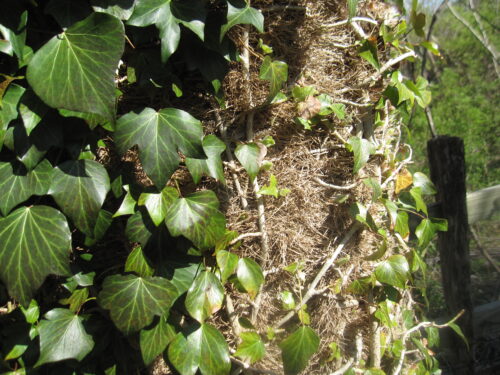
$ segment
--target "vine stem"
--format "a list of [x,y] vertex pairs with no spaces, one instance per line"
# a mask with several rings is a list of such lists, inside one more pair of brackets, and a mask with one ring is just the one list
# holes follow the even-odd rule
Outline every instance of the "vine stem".
[[445,324],[437,324],[433,322],[422,322],[408,330],[404,333],[401,340],[403,348],[400,355],[397,365],[391,375],[397,375],[401,372],[404,360],[406,353],[406,341],[411,334],[423,328],[433,327],[438,328],[444,328],[449,326],[462,316],[466,310],[461,310],[457,315]]
[[311,298],[317,294],[316,288],[319,283],[338,257],[343,249],[349,242],[354,235],[362,226],[362,224],[356,221],[350,228],[335,249],[328,259],[320,269],[311,283],[301,302],[297,305],[295,309],[291,311],[280,320],[278,322],[274,327],[275,329],[281,327],[293,317],[295,313],[301,309],[303,305],[307,303]]
[[390,68],[400,62],[410,57],[416,57],[416,55],[414,51],[410,51],[403,54],[392,59],[391,59],[382,66],[378,72],[364,80],[361,84],[361,86],[364,86],[370,82],[378,80],[382,75],[384,73]]

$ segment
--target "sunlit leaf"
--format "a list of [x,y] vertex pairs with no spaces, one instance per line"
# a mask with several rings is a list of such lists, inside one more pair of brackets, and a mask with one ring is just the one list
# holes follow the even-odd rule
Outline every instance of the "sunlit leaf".
[[312,355],[318,350],[320,341],[318,336],[309,326],[302,326],[295,331],[279,344],[282,351],[282,359],[284,367],[284,371],[286,375],[294,375],[298,374],[305,369]]
[[156,111],[150,108],[146,108],[139,113],[130,112],[120,118],[117,122],[117,128],[115,134],[115,139],[119,152],[123,154],[134,145],[138,145],[140,159],[145,171],[158,188],[162,189],[179,164],[180,159],[178,151],[182,152],[186,157],[201,158],[205,157],[202,148],[203,131],[200,122],[188,113],[177,109],[169,108]]
[[148,277],[153,276],[154,272],[154,268],[151,266],[150,261],[146,257],[142,248],[138,245],[129,255],[125,263],[124,272],[133,272],[142,277]]
[[261,286],[264,282],[264,276],[261,267],[253,260],[249,258],[240,258],[238,262],[237,271],[237,276],[239,281],[243,287],[251,297],[251,298],[255,298]]
[[171,206],[178,196],[178,193],[176,189],[171,187],[165,187],[161,192],[157,194],[153,193],[142,193],[139,197],[138,202],[137,202],[139,206],[145,206],[154,224],[158,227],[163,221],[167,213],[168,208]]
[[365,40],[362,44],[358,51],[358,54],[364,59],[369,62],[372,66],[378,70],[379,68],[380,70],[380,64],[378,59],[377,48],[375,44],[369,40]]
[[255,332],[243,332],[239,335],[242,341],[238,346],[236,351],[234,354],[235,356],[240,358],[245,361],[252,363],[256,362],[260,360],[264,357],[266,350],[263,342],[259,334]]
[[69,274],[69,256],[71,249],[71,236],[65,216],[55,209],[47,206],[20,207],[6,217],[0,219],[0,264],[0,277],[7,287],[9,295],[19,300],[24,306],[30,302],[32,294],[38,289],[49,274],[64,275]]
[[188,290],[185,302],[185,306],[190,315],[201,323],[211,316],[221,308],[224,297],[224,290],[220,281],[212,272],[204,271],[199,273],[192,285]]
[[354,160],[353,173],[356,174],[367,162],[370,156],[375,153],[375,146],[368,140],[363,138],[357,137],[350,137],[347,143],[346,147],[354,154]]
[[396,287],[403,288],[410,275],[409,272],[409,265],[406,258],[402,255],[397,254],[390,257],[386,260],[382,262],[376,267],[375,271],[375,275],[378,281],[382,283],[388,284]]
[[46,313],[43,319],[38,326],[38,330],[40,339],[40,356],[36,364],[36,367],[46,363],[62,361],[68,359],[75,359],[81,362],[94,347],[94,342],[92,338],[86,331],[83,325],[83,318],[69,310],[60,308],[56,308]]
[[36,52],[28,65],[27,74],[28,81],[35,92],[47,105],[56,108],[61,108],[81,112],[97,114],[111,121],[115,120],[115,71],[123,52],[124,44],[124,28],[122,22],[115,17],[102,13],[92,13],[89,17],[71,26],[64,32],[54,37]]
[[288,65],[284,62],[276,60],[273,60],[270,56],[266,56],[264,59],[260,68],[259,77],[262,79],[270,82],[270,91],[268,96],[268,100],[272,100],[281,89],[283,85],[288,79]]
[[235,151],[235,155],[238,160],[245,169],[252,180],[256,177],[259,171],[261,163],[261,148],[255,143],[250,143],[248,144],[241,144],[237,146]]
[[111,2],[108,0],[91,0],[91,4],[94,11],[99,12],[107,13],[118,18],[122,20],[127,20],[132,14],[134,6],[135,0],[114,0]]
[[16,84],[11,84],[4,95],[2,101],[2,106],[0,106],[0,151],[2,147],[7,129],[10,122],[18,117],[18,112],[17,107],[19,102],[25,91],[24,88]]
[[427,195],[431,195],[436,194],[437,191],[434,185],[430,179],[424,174],[420,172],[417,172],[413,174],[413,185],[420,188],[422,193],[423,194]]
[[260,10],[250,7],[249,3],[243,0],[228,0],[227,3],[228,8],[227,15],[227,23],[221,27],[220,37],[221,41],[222,39],[229,29],[236,25],[241,24],[246,24],[253,25],[261,34],[264,30],[264,18]]
[[202,145],[204,152],[208,159],[202,159],[186,158],[186,165],[192,176],[193,180],[197,185],[200,182],[202,175],[208,175],[218,180],[223,183],[225,183],[225,179],[224,174],[221,157],[221,154],[226,148],[225,144],[214,135],[208,135],[203,138]]
[[140,346],[142,358],[145,365],[147,366],[153,362],[155,358],[165,350],[167,346],[174,338],[176,333],[173,327],[162,317],[160,317],[155,325],[150,328],[145,328],[140,331]]
[[104,308],[110,311],[110,315],[117,328],[126,334],[131,334],[152,323],[154,316],[161,316],[167,313],[178,294],[177,289],[166,279],[159,277],[140,277],[131,274],[127,275],[117,275],[109,276],[104,280],[102,290],[98,296],[98,303]]
[[236,272],[237,265],[239,260],[238,256],[228,251],[224,250],[219,250],[216,255],[217,264],[221,272],[221,283],[225,283],[230,276]]

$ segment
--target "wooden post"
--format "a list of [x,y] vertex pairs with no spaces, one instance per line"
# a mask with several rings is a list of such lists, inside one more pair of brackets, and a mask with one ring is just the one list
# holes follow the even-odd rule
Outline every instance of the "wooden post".
[[439,232],[438,239],[444,296],[450,318],[454,316],[464,308],[465,314],[457,321],[469,343],[470,351],[461,338],[450,329],[446,329],[443,333],[443,348],[445,352],[446,361],[453,369],[453,374],[467,375],[474,374],[473,358],[473,350],[472,305],[470,291],[470,266],[468,236],[468,225],[466,199],[464,146],[461,137],[439,136],[429,141],[427,145],[431,176],[432,180],[437,188],[437,199],[441,206],[442,217],[448,220],[448,232]]

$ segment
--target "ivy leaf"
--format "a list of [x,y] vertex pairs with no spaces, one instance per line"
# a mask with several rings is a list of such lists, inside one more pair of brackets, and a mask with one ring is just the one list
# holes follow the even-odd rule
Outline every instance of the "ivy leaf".
[[264,276],[261,268],[256,262],[249,258],[242,258],[238,260],[237,274],[238,280],[249,295],[252,299],[255,298],[261,286],[264,282]]
[[177,189],[170,187],[165,187],[159,194],[149,193],[142,193],[139,197],[138,202],[137,202],[139,206],[145,206],[154,224],[158,226],[161,224],[165,217],[169,206],[172,205],[175,200],[178,196]]
[[358,54],[364,59],[369,62],[372,66],[378,70],[380,69],[380,64],[378,58],[377,52],[377,48],[375,44],[369,40],[365,40],[362,44],[358,51]]
[[168,348],[168,358],[178,372],[184,375],[194,375],[199,367],[199,369],[202,375],[228,375],[231,368],[228,345],[223,335],[215,328],[205,323],[195,330],[191,328],[190,332],[179,332]]
[[270,92],[268,96],[269,101],[273,99],[277,95],[288,78],[288,65],[282,61],[274,60],[269,56],[266,56],[263,61],[261,67],[260,66],[259,78],[270,82]]
[[103,288],[97,298],[99,305],[104,308],[110,310],[110,315],[117,328],[127,335],[137,331],[146,326],[151,324],[155,315],[162,316],[168,312],[172,304],[178,295],[177,289],[166,279],[159,277],[142,277],[130,275],[115,275],[107,277],[103,283]]
[[190,1],[156,0],[137,0],[134,11],[127,23],[134,26],[143,26],[155,25],[159,31],[159,35],[161,40],[161,56],[163,64],[176,51],[179,44],[181,33],[179,24],[182,24],[193,31],[200,39],[204,40],[205,6],[198,1],[188,0]]
[[372,189],[372,202],[374,202],[378,200],[382,195],[382,190],[380,185],[377,179],[373,178],[366,178],[368,179],[363,179],[363,183],[368,187]]
[[420,211],[421,211],[427,215],[428,215],[427,205],[426,204],[423,199],[421,189],[420,187],[413,187],[409,192],[411,196],[415,202],[415,208]]
[[186,297],[185,306],[190,315],[195,319],[202,323],[216,312],[222,307],[224,296],[224,289],[222,285],[215,275],[212,272],[202,271],[195,279],[192,285],[189,289]]
[[18,112],[17,107],[19,102],[25,91],[24,88],[16,84],[11,84],[4,95],[2,101],[2,106],[0,106],[0,151],[2,147],[7,129],[10,122],[18,117]]
[[124,49],[124,28],[122,22],[115,17],[102,13],[92,13],[90,16],[68,28],[65,32],[54,37],[36,52],[28,65],[27,74],[28,81],[37,95],[48,105],[55,108],[62,108],[74,111],[97,114],[113,122],[115,118],[115,72]]
[[276,177],[272,174],[271,173],[269,185],[263,186],[258,192],[258,194],[265,195],[271,195],[278,199],[279,195],[279,191],[277,187],[277,181]]
[[92,246],[104,237],[112,222],[112,213],[106,210],[102,209],[98,213],[98,218],[97,216],[96,224],[91,235],[86,236],[84,244],[87,246]]
[[250,363],[254,363],[258,361],[264,357],[266,350],[263,342],[259,334],[255,332],[243,332],[239,335],[242,341],[238,346],[237,351],[233,354],[245,361],[249,361]]
[[[182,235],[190,240],[196,245],[204,245],[206,242],[207,230],[214,230],[210,227],[212,223],[219,227],[221,223],[213,223],[212,218],[219,213],[218,208],[219,204],[215,192],[207,190],[194,193],[175,201],[169,208],[166,217],[166,224],[170,233],[174,237]],[[225,231],[225,219],[223,225]]]
[[203,131],[200,122],[188,113],[181,110],[171,108],[163,109],[158,112],[150,108],[146,108],[138,114],[131,112],[121,117],[117,122],[117,128],[115,134],[115,140],[119,151],[122,155],[130,148],[136,144],[139,148],[139,155],[145,171],[159,189],[163,188],[170,177],[178,166],[180,159],[178,154],[180,150],[186,157],[199,158],[204,157],[202,146]]
[[238,160],[245,169],[252,181],[256,177],[259,171],[261,162],[261,148],[255,143],[250,143],[248,144],[241,144],[236,147],[235,151],[235,155]]
[[146,366],[152,363],[156,357],[162,353],[170,342],[174,339],[176,333],[173,327],[162,317],[160,317],[155,325],[148,329],[142,329],[140,332],[140,348],[143,361]]
[[437,193],[437,191],[434,185],[430,179],[424,174],[420,172],[417,172],[413,174],[413,186],[421,189],[422,194],[429,195],[433,195]]
[[418,239],[418,243],[420,247],[426,247],[433,238],[438,230],[442,230],[447,231],[447,226],[445,223],[444,228],[440,228],[440,225],[436,226],[430,219],[427,218],[422,220],[415,230],[415,234]]
[[396,220],[394,228],[394,230],[400,234],[403,238],[407,238],[410,232],[409,229],[409,224],[408,226],[409,218],[408,213],[404,211],[400,211],[398,212],[397,213]]
[[279,345],[282,351],[282,359],[284,367],[284,371],[286,375],[296,375],[305,369],[311,356],[318,350],[320,340],[316,333],[308,326],[302,326],[280,343]]
[[264,32],[264,17],[261,12],[262,11],[252,8],[246,1],[242,0],[230,0],[226,2],[228,7],[227,16],[227,23],[221,26],[220,38],[221,42],[227,32],[234,26],[240,24],[246,24],[253,25],[260,33]]
[[52,195],[54,199],[63,212],[70,217],[77,228],[89,236],[93,236],[95,227],[100,209],[110,188],[110,183],[108,175],[105,168],[100,163],[90,160],[79,160],[75,161],[67,161],[58,166],[54,169],[51,177],[52,181],[48,194]]
[[48,110],[48,107],[36,96],[32,90],[29,90],[25,92],[20,101],[19,108],[19,112],[22,118],[25,130],[28,137],[33,130],[40,122]]
[[138,246],[131,252],[127,258],[124,269],[125,272],[133,272],[142,277],[148,277],[153,276],[154,272],[154,268],[150,265],[150,261],[146,257],[142,248]]
[[94,346],[94,342],[92,338],[86,331],[83,325],[84,318],[67,309],[57,308],[49,311],[45,315],[45,319],[40,322],[38,329],[40,340],[40,356],[35,366],[39,366],[46,363],[56,362],[69,359],[74,359],[81,361],[90,353]]
[[29,302],[34,291],[39,288],[48,274],[69,275],[69,256],[71,249],[71,236],[65,216],[56,209],[45,206],[20,207],[6,217],[0,219],[0,264],[0,277],[8,288],[9,295],[19,300],[22,305],[26,306]]
[[295,302],[293,295],[290,291],[285,291],[281,293],[280,294],[280,298],[282,302],[282,305],[283,309],[287,311],[292,310],[294,309],[296,305]]
[[397,287],[404,288],[405,284],[409,277],[409,265],[407,259],[402,255],[397,254],[390,257],[386,260],[382,262],[377,266],[375,270],[375,274],[376,278],[379,282],[391,285]]
[[354,160],[353,173],[356,174],[367,162],[370,156],[375,153],[375,147],[369,140],[358,137],[351,137],[347,142],[346,146],[354,155]]
[[[1,51],[11,56],[15,54],[18,58],[19,69],[23,67],[29,62],[33,52],[31,48],[26,45],[28,11],[25,11],[20,14],[19,24],[16,19],[14,24],[7,26],[0,24],[0,34],[3,36],[2,41],[6,41],[7,47]],[[5,4],[5,8],[11,8],[13,4]],[[15,15],[17,12],[10,10],[11,11],[10,15]]]
[[89,295],[88,289],[87,288],[83,288],[81,289],[75,289],[72,293],[70,297],[63,299],[59,301],[62,305],[69,305],[69,308],[71,312],[76,313],[86,301]]
[[131,190],[130,185],[124,185],[123,188],[126,192],[126,194],[120,206],[116,212],[114,213],[113,218],[115,217],[134,214],[136,212],[135,208],[137,203],[130,190]]
[[187,167],[193,178],[195,185],[199,183],[203,174],[210,176],[220,181],[225,184],[225,179],[222,165],[221,154],[226,148],[225,144],[214,135],[206,135],[202,142],[202,147],[208,159],[202,159],[186,158],[185,162]]
[[95,12],[101,12],[109,14],[119,19],[123,20],[127,20],[132,15],[135,1],[133,0],[114,0],[113,2],[109,2],[109,0],[91,0],[91,5]]
[[228,251],[224,250],[217,251],[216,258],[217,264],[221,272],[221,282],[224,284],[231,275],[235,273],[238,263],[238,256]]

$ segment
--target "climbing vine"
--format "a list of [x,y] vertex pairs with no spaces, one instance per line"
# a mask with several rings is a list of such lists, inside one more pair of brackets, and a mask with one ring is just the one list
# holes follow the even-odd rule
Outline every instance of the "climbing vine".
[[[219,137],[205,130],[201,121],[189,113],[187,77],[194,75],[205,83],[201,91],[224,109],[225,103],[222,83],[230,64],[242,63],[248,71],[248,50],[239,51],[229,35],[244,24],[248,44],[248,30],[264,32],[263,13],[241,0],[214,1],[184,0],[35,0],[27,1],[7,0],[0,18],[0,189],[0,303],[5,305],[0,316],[0,371],[5,374],[132,374],[149,366],[162,354],[169,367],[182,374],[229,374],[232,369],[253,368],[272,344],[281,350],[285,374],[301,373],[318,349],[321,337],[311,328],[307,303],[316,292],[315,287],[349,240],[360,230],[373,231],[381,245],[366,261],[375,263],[374,272],[351,283],[347,289],[333,286],[337,293],[362,293],[371,295],[376,322],[394,332],[402,327],[394,315],[399,296],[407,291],[415,273],[426,269],[422,253],[436,231],[446,230],[446,221],[429,217],[424,196],[435,193],[432,184],[422,173],[409,174],[404,167],[412,157],[402,158],[404,147],[394,149],[388,120],[415,103],[425,107],[431,98],[425,80],[408,81],[394,67],[396,63],[413,55],[412,45],[402,40],[409,31],[404,21],[394,26],[381,25],[380,36],[394,58],[380,66],[375,42],[365,38],[359,44],[358,54],[377,70],[371,80],[386,78],[391,82],[375,107],[375,127],[383,128],[385,138],[376,139],[357,134],[342,142],[353,155],[353,175],[357,175],[375,155],[385,158],[387,167],[379,175],[359,178],[372,192],[371,202],[355,202],[351,208],[354,224],[312,282],[306,282],[300,261],[285,268],[297,285],[279,295],[284,317],[264,333],[256,328],[268,256],[263,254],[261,263],[233,252],[244,236],[260,236],[264,252],[267,245],[263,196],[282,199],[291,192],[272,173],[272,163],[265,160],[267,148],[275,145],[272,136],[255,142],[250,129],[246,142],[231,145],[223,127]],[[297,106],[296,122],[307,131],[322,125],[338,136],[331,120],[350,121],[347,107],[312,87],[287,86],[288,64],[273,57],[272,47],[258,41],[264,55],[258,77],[268,83],[268,96],[261,109],[292,100]],[[240,234],[229,230],[216,193],[206,187],[206,180],[226,185],[223,161],[225,152],[229,170],[236,170],[236,159],[248,175],[259,209],[259,233]],[[436,366],[421,343],[412,312],[405,309],[404,334],[388,337],[379,329],[379,357],[386,356],[396,375],[401,369],[410,337],[425,358],[422,371]],[[247,297],[252,308],[251,319],[232,316],[228,286]],[[225,307],[238,342],[230,344],[211,319]],[[368,374],[383,373],[380,359],[369,366],[351,358],[344,367],[347,374],[357,366]],[[409,214],[418,217],[416,248],[409,244]],[[344,357],[339,345],[331,342],[330,362]],[[420,15],[414,15],[411,22],[418,35],[423,26]],[[269,182],[261,188],[257,177],[270,170]],[[356,3],[349,1],[350,17],[345,23],[354,22]],[[191,184],[179,184],[179,173],[189,173]],[[437,54],[436,47],[424,40],[420,45]],[[137,103],[133,94],[138,92],[148,100]],[[394,241],[399,244],[399,252],[387,251]],[[297,316],[299,323],[283,328],[291,318]],[[251,129],[252,116],[247,116],[247,127]],[[251,89],[245,94],[252,105]]]

